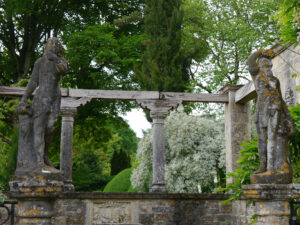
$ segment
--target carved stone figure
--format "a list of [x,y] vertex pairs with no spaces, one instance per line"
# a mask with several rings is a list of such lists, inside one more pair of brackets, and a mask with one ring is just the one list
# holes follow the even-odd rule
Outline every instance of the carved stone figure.
[[290,137],[295,134],[294,122],[282,97],[279,80],[272,74],[272,63],[271,58],[274,53],[270,50],[259,50],[251,55],[248,60],[249,70],[250,73],[254,82],[257,94],[257,100],[255,116],[255,121],[258,137],[258,149],[260,160],[260,168],[251,177],[251,183],[292,183],[292,170],[289,164],[288,157],[288,142]]
[[[47,170],[52,167],[47,155],[53,136],[54,129],[56,124],[60,108],[61,97],[60,86],[61,76],[67,73],[67,62],[62,56],[62,46],[57,38],[50,38],[47,42],[44,48],[44,55],[36,61],[32,73],[30,81],[22,98],[17,110],[20,122],[19,147],[17,171],[36,169],[40,170],[46,168]],[[35,94],[32,100],[32,104],[28,104],[28,98],[32,95],[35,90]]]

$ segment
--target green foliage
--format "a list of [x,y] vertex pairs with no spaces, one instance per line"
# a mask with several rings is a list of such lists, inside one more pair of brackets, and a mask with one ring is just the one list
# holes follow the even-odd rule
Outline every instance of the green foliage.
[[289,110],[294,120],[295,124],[295,128],[296,132],[295,136],[292,137],[290,141],[290,149],[289,147],[290,153],[290,159],[294,174],[294,178],[293,182],[296,183],[300,183],[300,104],[299,104],[295,107],[290,107]]
[[[238,165],[234,172],[228,174],[228,178],[233,178],[235,182],[227,184],[225,188],[220,188],[219,191],[223,191],[231,193],[229,199],[224,201],[224,203],[235,200],[240,199],[243,193],[242,185],[250,184],[250,175],[254,173],[259,167],[259,163],[258,148],[257,138],[254,138],[250,141],[244,142],[242,145],[243,148],[240,152],[239,158],[237,162]],[[291,138],[290,142],[289,151],[289,157],[291,165],[293,169],[293,183],[300,183],[300,103],[295,107],[290,107],[289,109],[292,116],[295,122],[295,126],[296,132],[295,136]]]
[[96,89],[123,89],[125,90],[132,89],[132,82],[130,78],[132,71],[133,65],[137,63],[141,56],[142,47],[141,42],[143,39],[143,35],[135,34],[129,36],[121,33],[115,26],[108,24],[98,24],[91,26],[89,26],[84,29],[64,37],[64,41],[66,44],[68,49],[65,56],[70,66],[70,71],[63,81],[64,86],[69,87]]
[[255,214],[251,217],[251,222],[247,225],[252,225],[256,223],[258,219],[258,216],[259,215]]
[[122,149],[119,151],[114,151],[113,156],[110,163],[111,165],[111,175],[113,176],[117,174],[123,170],[127,168],[130,168],[130,158]]
[[136,70],[136,78],[142,88],[146,90],[171,91],[185,91],[189,79],[186,67],[186,59],[181,51],[181,29],[183,16],[183,12],[180,8],[181,4],[181,0],[146,0],[147,5],[145,19],[145,31],[148,36],[149,40],[145,40],[146,50],[143,56],[143,63],[141,69]]
[[3,193],[3,189],[1,185],[0,186],[0,203],[3,203],[6,199],[6,197]]
[[[172,111],[165,121],[165,131],[164,135],[165,139],[165,174],[166,184],[170,192],[185,192],[194,193],[198,192],[197,186],[201,185],[203,192],[211,192],[216,185],[221,185],[221,183],[215,184],[214,181],[217,176],[219,182],[222,182],[220,171],[224,171],[225,167],[224,134],[223,125],[216,120],[198,116],[189,116],[183,111],[183,107],[179,107],[178,111]],[[152,181],[152,133],[149,131],[139,143],[137,155],[138,166],[134,170],[131,179],[132,185],[139,191],[148,191]]]
[[257,147],[257,138],[254,138],[250,141],[244,142],[242,145],[243,149],[240,152],[239,158],[237,162],[237,166],[234,172],[228,174],[228,178],[234,178],[233,183],[228,183],[225,188],[221,188],[217,190],[219,191],[223,191],[231,193],[229,199],[225,200],[224,203],[240,199],[243,193],[242,185],[246,184],[250,184],[250,175],[254,173],[259,167],[259,159]]
[[134,168],[129,168],[122,171],[118,174],[108,183],[104,189],[104,192],[136,192],[132,186],[131,187],[130,179],[133,169]]
[[0,185],[7,190],[8,188],[8,184],[14,172],[16,167],[16,163],[18,148],[18,129],[14,127],[15,120],[16,120],[14,112],[19,100],[10,100],[4,99],[6,100],[0,100]]
[[274,17],[275,20],[277,20],[277,24],[279,28],[280,36],[280,37],[285,43],[290,44],[294,43],[299,44],[300,38],[300,2],[297,0],[284,0],[280,6]]
[[13,175],[16,168],[17,157],[18,149],[18,129],[15,128],[12,132],[11,138],[12,144],[10,146],[5,143],[0,143],[0,156],[1,154],[0,161],[0,186],[1,186],[7,190],[8,190],[8,183],[11,179]]
[[248,72],[246,64],[247,59],[254,50],[267,47],[273,44],[277,36],[274,21],[269,20],[269,16],[278,9],[278,0],[221,0],[201,1],[185,0],[186,4],[190,4],[194,7],[206,7],[202,11],[204,20],[203,23],[203,31],[206,38],[206,43],[209,48],[209,54],[205,61],[200,63],[195,63],[193,69],[192,83],[195,90],[212,92],[216,91],[227,83],[236,84],[242,81],[248,80]]
[[75,188],[76,191],[85,191],[102,190],[103,188],[107,183],[110,179],[110,177],[103,175],[103,167],[100,160],[99,156],[96,154],[91,150],[86,150],[82,152],[81,151],[79,155],[73,159],[73,168],[72,172],[73,176],[73,184]]
[[[17,82],[19,79],[27,77],[31,70],[35,59],[42,53],[42,46],[50,36],[68,36],[83,29],[88,26],[107,23],[112,24],[115,20],[139,10],[143,5],[143,0],[135,0],[121,1],[117,0],[103,1],[86,0],[82,1],[73,0],[63,1],[53,1],[43,0],[35,1],[13,0],[0,1],[0,28],[2,32],[0,32],[0,83],[8,85]],[[140,28],[139,23],[131,24],[119,28],[120,32],[128,34]]]
[[[118,117],[104,116],[103,114],[102,118],[96,118],[92,116],[87,117],[84,121],[82,121],[74,127],[73,148],[73,158],[74,166],[73,179],[75,187],[77,181],[77,190],[82,191],[90,190],[91,191],[99,190],[104,187],[108,180],[107,177],[111,175],[111,163],[114,153],[123,151],[127,157],[135,153],[137,146],[137,139],[135,134],[128,125],[122,118]],[[120,161],[114,161],[113,165],[115,170],[117,164],[129,167],[123,164],[124,159],[120,159]],[[95,162],[88,162],[83,155],[88,153],[90,160],[95,160]],[[93,181],[94,178],[88,179],[87,176],[94,177],[97,179]],[[83,173],[84,175],[87,179],[82,179]],[[55,154],[60,154],[57,150]],[[81,171],[85,169],[85,173]],[[99,181],[99,185],[95,184]]]

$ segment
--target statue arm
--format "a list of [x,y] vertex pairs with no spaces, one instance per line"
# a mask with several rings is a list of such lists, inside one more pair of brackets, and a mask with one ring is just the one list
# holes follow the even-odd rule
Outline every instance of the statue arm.
[[38,61],[37,61],[34,66],[29,83],[26,88],[24,95],[22,96],[21,103],[26,103],[27,100],[29,96],[31,96],[34,91],[37,87],[39,83],[39,70],[38,72],[39,65]]
[[254,52],[248,59],[248,69],[251,75],[252,76],[256,76],[258,74],[259,70],[258,66],[256,60],[257,62],[257,60],[261,55],[262,54],[258,51]]
[[46,56],[49,61],[53,61],[56,65],[56,67],[59,73],[62,75],[66,74],[68,70],[67,67],[67,63],[65,59],[61,57],[60,57],[56,54],[51,51],[48,51],[46,54]]
[[68,68],[66,60],[63,58],[61,58],[61,59],[57,65],[57,68],[60,74],[63,75],[64,75],[68,72]]
[[60,59],[57,55],[58,54],[56,54],[53,52],[49,50],[50,51],[47,51],[45,55],[46,55],[47,59],[50,61],[55,61],[53,62],[58,63]]

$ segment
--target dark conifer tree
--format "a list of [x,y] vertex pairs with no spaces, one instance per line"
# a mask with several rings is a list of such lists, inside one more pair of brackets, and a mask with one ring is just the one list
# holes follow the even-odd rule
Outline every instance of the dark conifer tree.
[[185,90],[189,79],[187,67],[188,65],[187,60],[183,55],[181,51],[181,29],[183,16],[183,12],[180,8],[181,4],[181,0],[146,0],[147,6],[145,18],[145,30],[149,40],[148,40],[143,43],[147,46],[143,58],[142,67],[136,71],[136,77],[143,90],[170,91],[174,91],[181,92]]
[[130,158],[122,149],[119,151],[114,151],[113,156],[111,160],[111,174],[112,176],[116,175],[123,170],[127,168],[130,168]]

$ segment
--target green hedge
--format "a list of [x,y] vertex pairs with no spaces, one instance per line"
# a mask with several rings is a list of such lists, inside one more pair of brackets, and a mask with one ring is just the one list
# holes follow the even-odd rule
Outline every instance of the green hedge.
[[138,192],[131,186],[130,179],[131,175],[133,170],[133,168],[128,168],[122,171],[118,174],[105,186],[104,191],[105,192]]

